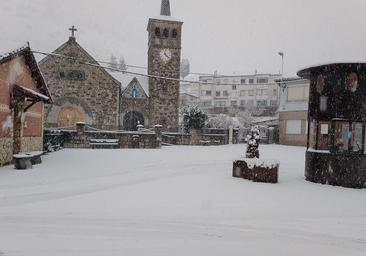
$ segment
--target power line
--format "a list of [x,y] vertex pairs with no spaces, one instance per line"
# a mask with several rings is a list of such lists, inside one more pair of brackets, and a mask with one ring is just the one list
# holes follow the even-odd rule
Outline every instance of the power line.
[[129,74],[133,75],[146,77],[164,80],[167,80],[194,84],[213,85],[234,85],[236,86],[241,84],[239,83],[219,83],[209,82],[195,81],[176,78],[162,76],[143,74],[144,73],[133,72],[116,68],[109,67],[98,64],[82,61],[78,60],[76,57],[72,57],[65,55],[60,54],[43,52],[39,51],[33,51],[35,50],[31,51],[36,54],[38,54],[59,58],[68,59],[76,62],[79,64],[91,66],[99,68],[103,68],[109,70],[117,72],[120,72],[124,74]]

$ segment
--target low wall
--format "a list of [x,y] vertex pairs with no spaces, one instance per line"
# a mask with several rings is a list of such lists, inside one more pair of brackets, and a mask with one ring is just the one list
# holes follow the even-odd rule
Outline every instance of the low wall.
[[119,148],[159,148],[160,146],[157,141],[157,137],[155,133],[150,133],[128,132],[113,132],[103,131],[99,132],[95,131],[86,131],[82,133],[75,131],[62,131],[67,134],[67,138],[63,146],[66,148],[91,148],[90,141],[92,139],[119,139]]
[[0,138],[0,166],[2,166],[8,164],[12,161],[13,151],[13,139],[11,138]]
[[[229,129],[208,129],[196,130],[192,129],[189,133],[162,133],[162,142],[167,144],[178,145],[225,145],[229,144]],[[233,137],[232,144],[239,144],[239,130],[233,129]]]
[[43,149],[43,138],[41,137],[22,137],[21,140],[21,152],[42,151]]
[[[62,143],[61,147],[70,148],[92,148],[91,140],[118,140],[118,146],[114,146],[114,148],[160,148],[162,139],[161,136],[161,127],[156,127],[154,131],[138,131],[134,132],[124,131],[104,131],[86,130],[89,128],[83,123],[78,123],[75,130],[61,130],[59,134],[55,134],[61,138],[56,138],[55,143]],[[50,139],[52,140],[51,136],[55,137],[54,132],[46,130],[45,135],[46,140],[49,133]],[[102,144],[100,147],[104,147]]]

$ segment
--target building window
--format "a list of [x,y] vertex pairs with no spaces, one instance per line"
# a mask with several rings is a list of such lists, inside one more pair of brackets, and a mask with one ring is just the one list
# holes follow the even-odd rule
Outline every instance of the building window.
[[362,152],[362,141],[363,127],[362,123],[353,123],[352,128],[352,136],[351,141],[352,151],[355,152]]
[[262,90],[258,89],[256,91],[256,95],[259,96],[263,95],[262,94]]
[[245,90],[241,90],[240,92],[240,96],[246,96],[246,91]]
[[224,101],[216,101],[215,103],[215,107],[226,107],[226,102]]
[[203,96],[211,96],[212,95],[212,91],[208,90],[203,90],[202,93]]
[[248,106],[254,106],[254,101],[252,100],[248,100],[247,103]]
[[249,79],[249,84],[254,84],[254,79]]
[[257,107],[266,107],[267,105],[267,101],[265,100],[258,100],[257,103]]
[[221,92],[220,91],[216,91],[216,97],[220,97],[221,96]]
[[301,134],[301,120],[286,120],[286,134],[294,135],[298,135]]
[[277,106],[278,102],[277,104],[277,100],[271,100],[270,102],[270,106],[273,107]]
[[160,29],[161,28],[157,27],[155,29],[155,35],[158,37],[162,36],[161,35]]
[[307,86],[292,86],[287,88],[287,100],[290,101],[307,101],[309,97],[309,87]]
[[246,79],[241,79],[240,83],[242,84],[246,84]]
[[258,78],[257,81],[257,83],[262,84],[268,83],[268,78]]
[[131,92],[131,97],[133,98],[137,98],[138,96],[138,92],[135,85],[134,84]]
[[177,38],[178,34],[177,30],[175,29],[173,29],[172,33],[172,37],[175,38]]
[[60,72],[59,74],[59,78],[62,80],[65,79],[65,72]]
[[203,101],[202,106],[205,107],[211,107],[212,106],[212,102],[210,101]]
[[248,96],[254,96],[254,90],[249,90],[248,92]]
[[67,71],[63,71],[59,72],[59,77],[57,77],[61,80],[65,80],[80,81],[84,81],[86,79],[84,71],[76,70],[71,70]]
[[237,101],[231,101],[230,103],[231,107],[236,107],[237,105]]
[[268,90],[266,89],[262,89],[262,95],[267,95],[268,94]]
[[169,29],[165,28],[163,31],[163,36],[166,38],[170,37],[169,36]]
[[[329,150],[330,134],[330,129],[331,123],[326,121],[320,121],[318,125],[318,134],[317,149],[320,150]],[[347,134],[348,136],[348,133]]]
[[229,95],[228,91],[223,91],[223,95],[224,97],[228,97]]
[[236,85],[232,85],[232,90],[236,90],[237,88],[237,86]]
[[246,104],[245,100],[241,100],[240,103],[241,106],[245,106],[245,102]]

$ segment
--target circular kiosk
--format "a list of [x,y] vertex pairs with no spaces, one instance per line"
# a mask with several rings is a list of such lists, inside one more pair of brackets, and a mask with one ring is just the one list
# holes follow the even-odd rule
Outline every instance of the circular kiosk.
[[318,183],[358,188],[366,188],[366,153],[365,136],[366,114],[366,63],[335,63],[308,68],[298,72],[299,77],[310,79],[309,111],[307,127],[308,131],[305,175],[307,180]]

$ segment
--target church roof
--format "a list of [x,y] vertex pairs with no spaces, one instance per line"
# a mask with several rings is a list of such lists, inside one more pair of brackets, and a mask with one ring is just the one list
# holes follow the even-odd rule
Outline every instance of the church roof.
[[[68,41],[63,44],[55,50],[54,49],[53,54],[56,54],[62,51],[66,48],[71,44],[74,44],[79,50],[81,52],[90,60],[87,62],[91,62],[91,63],[96,65],[100,65],[82,46],[78,43],[76,41],[75,37],[70,37]],[[120,85],[120,82],[113,76],[102,67],[100,67],[100,68],[104,74],[108,76],[113,80],[114,80],[116,84]],[[39,63],[39,65],[43,65],[45,63],[51,58],[54,56],[50,55],[42,59]]]
[[159,20],[164,21],[179,22],[183,23],[183,22],[171,16],[170,1],[168,0],[162,0],[161,4],[161,8],[160,15],[155,17],[150,18],[150,20]]
[[139,75],[129,74],[118,72],[108,71],[114,78],[120,82],[122,91],[127,88],[130,83],[136,78],[147,96],[149,96],[149,81],[148,77]]
[[170,1],[168,0],[162,0],[161,7],[161,11],[160,15],[165,16],[171,16],[170,3]]

